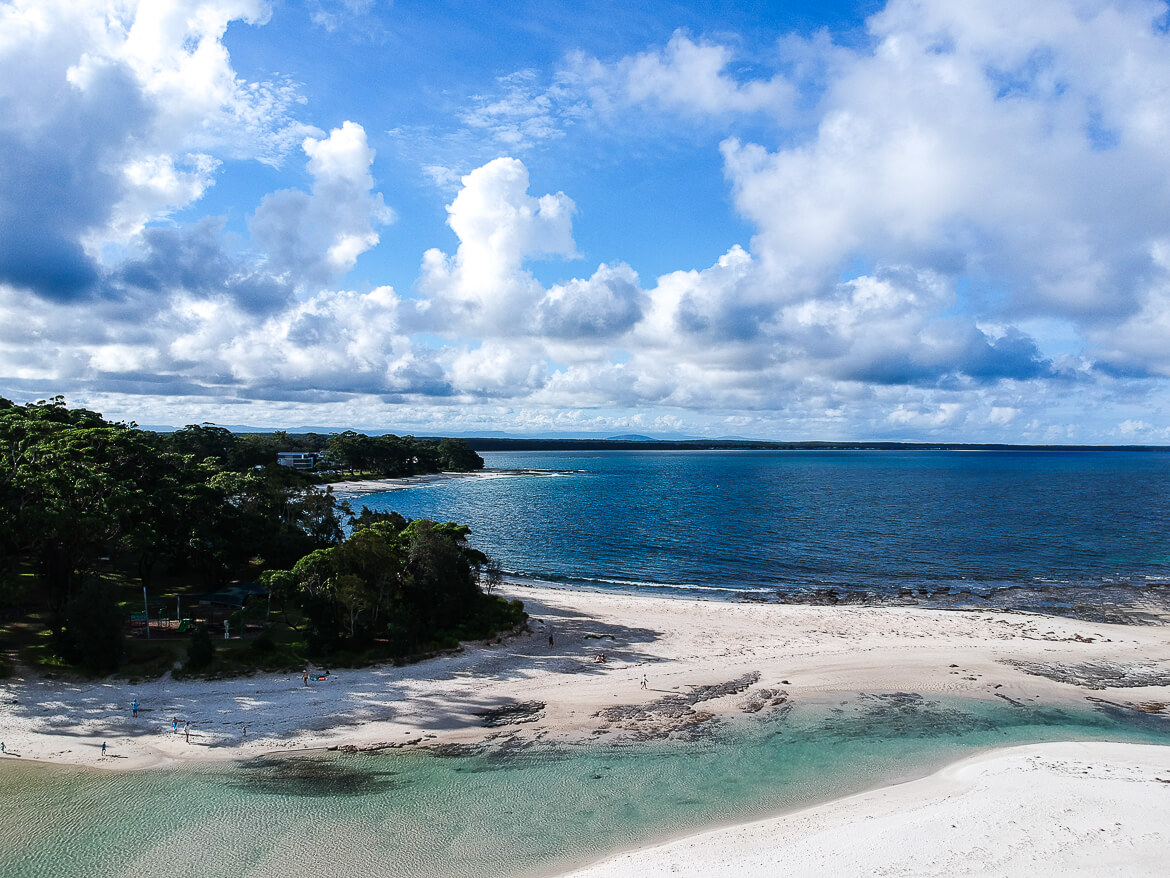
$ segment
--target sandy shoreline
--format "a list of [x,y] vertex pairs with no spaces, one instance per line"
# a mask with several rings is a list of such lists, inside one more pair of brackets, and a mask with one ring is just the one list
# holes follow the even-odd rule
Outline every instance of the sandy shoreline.
[[478,472],[445,472],[396,478],[369,479],[333,482],[320,487],[332,489],[333,493],[342,499],[376,493],[392,492],[460,479],[483,477],[482,471]]
[[331,489],[338,498],[344,500],[376,493],[392,492],[438,484],[454,480],[475,479],[494,479],[521,476],[534,476],[553,477],[565,475],[563,471],[545,470],[483,469],[469,472],[444,472],[395,478],[384,478],[333,482],[320,487]]
[[693,835],[680,840],[618,855],[591,867],[569,873],[565,878],[657,878],[663,876],[770,878],[774,876],[965,875],[1023,876],[1099,875],[1164,876],[1170,845],[1170,829],[1161,818],[1170,802],[1170,747],[1111,743],[1054,743],[1007,748],[965,759],[921,780],[874,790],[781,816]]
[[[402,668],[332,669],[327,680],[304,686],[299,672],[219,681],[69,681],[22,674],[0,682],[0,735],[9,759],[20,758],[117,770],[329,747],[429,746],[495,740],[634,740],[672,735],[681,726],[785,701],[808,704],[859,692],[901,692],[1009,700],[1025,704],[1089,706],[1095,698],[1128,708],[1164,712],[1170,697],[1170,629],[1159,626],[1122,626],[1016,613],[939,611],[900,607],[832,607],[720,602],[578,591],[510,584],[500,591],[523,600],[532,618],[529,632]],[[975,801],[992,802],[990,790],[1017,797],[1014,768],[972,788]],[[1074,781],[1089,802],[1105,781],[1090,772]],[[1117,749],[1094,757],[1094,767],[1124,763],[1132,756]],[[1170,779],[1170,749],[1154,748],[1153,762]],[[1151,780],[1132,789],[1150,787],[1170,805],[1170,785]],[[1150,843],[1170,856],[1165,833]],[[1056,789],[1070,774],[1039,783]],[[140,717],[131,717],[130,702],[141,702]],[[692,701],[680,720],[679,699]],[[1057,759],[1045,749],[1041,746],[1037,758]]]

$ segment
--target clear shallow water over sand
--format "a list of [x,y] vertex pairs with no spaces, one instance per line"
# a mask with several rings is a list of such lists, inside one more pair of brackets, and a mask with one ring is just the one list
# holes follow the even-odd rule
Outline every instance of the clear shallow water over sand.
[[466,479],[355,499],[355,506],[397,510],[406,516],[454,520],[472,526],[474,544],[498,558],[508,572],[521,577],[599,587],[674,589],[699,595],[714,591],[800,594],[826,588],[889,595],[900,591],[969,590],[985,594],[1010,586],[1092,588],[1170,580],[1170,454],[1098,452],[826,452],[540,452],[484,454],[489,468],[562,470],[563,477],[524,475],[498,479]]
[[0,835],[0,877],[88,878],[141,874],[239,876],[522,876],[547,874],[627,848],[717,824],[761,817],[917,775],[980,749],[1036,741],[1091,739],[1170,743],[1167,721],[1128,712],[1123,716],[1087,711],[1038,710],[997,703],[887,695],[858,697],[832,704],[797,707],[787,714],[753,718],[695,741],[500,750],[445,756],[396,750],[383,754],[326,754],[203,767],[110,773],[6,761],[0,765],[4,828]]

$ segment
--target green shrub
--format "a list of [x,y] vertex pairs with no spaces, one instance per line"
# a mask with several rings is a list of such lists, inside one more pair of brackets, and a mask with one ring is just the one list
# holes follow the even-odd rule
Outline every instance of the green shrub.
[[255,639],[251,642],[251,649],[257,653],[266,654],[273,652],[276,646],[273,633],[271,628],[266,625]]
[[198,671],[210,665],[215,658],[215,647],[206,624],[200,623],[195,627],[188,649],[186,669],[190,671]]
[[87,670],[105,673],[116,670],[123,658],[125,618],[117,600],[117,595],[113,586],[101,580],[91,580],[84,585],[76,598],[67,605],[59,638],[59,651],[66,660]]

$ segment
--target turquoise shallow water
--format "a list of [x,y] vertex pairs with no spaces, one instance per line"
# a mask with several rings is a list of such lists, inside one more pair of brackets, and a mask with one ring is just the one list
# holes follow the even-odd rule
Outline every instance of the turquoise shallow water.
[[751,718],[696,741],[495,750],[444,756],[424,753],[326,754],[176,770],[115,773],[7,762],[0,767],[0,797],[5,817],[0,839],[0,877],[93,878],[139,874],[178,876],[311,876],[347,874],[367,876],[526,876],[547,874],[633,846],[715,825],[761,817],[921,774],[983,748],[1048,740],[1101,739],[1170,744],[1167,722],[1143,716],[1033,709],[997,703],[862,695],[836,704],[798,707],[786,714]]

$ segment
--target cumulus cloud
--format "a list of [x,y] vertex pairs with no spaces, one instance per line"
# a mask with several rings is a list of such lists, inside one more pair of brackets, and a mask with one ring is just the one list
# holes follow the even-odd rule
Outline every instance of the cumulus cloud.
[[[1155,146],[1170,117],[1162,101],[1170,73],[1162,4],[1038,3],[1021,16],[1009,2],[968,6],[895,0],[869,22],[873,45],[851,50],[789,39],[787,49],[825,55],[813,129],[777,150],[728,137],[723,146],[724,165],[738,208],[758,229],[748,249],[734,248],[707,271],[668,273],[650,292],[646,317],[635,330],[645,349],[672,357],[676,388],[684,372],[697,380],[691,402],[702,405],[723,382],[724,398],[748,406],[778,406],[769,386],[807,395],[835,408],[843,385],[932,388],[964,399],[892,405],[887,423],[924,429],[1006,427],[1018,418],[1021,407],[990,404],[989,389],[1010,382],[1033,382],[1032,395],[1067,393],[1069,380],[1117,392],[1101,375],[1127,380],[1166,372],[1167,271],[1163,254],[1168,218],[1166,153]],[[672,93],[660,77],[687,82],[662,56],[651,53],[606,67],[593,65],[597,81],[618,82],[632,70],[643,69],[661,104],[688,113],[702,112],[714,90],[692,84]],[[1082,355],[1098,361],[1097,374],[1065,356],[1053,357],[1018,324],[1043,325],[1037,318],[1077,327]],[[725,54],[709,51],[689,68],[711,84]],[[626,367],[651,374],[655,366],[636,353]],[[709,106],[736,106],[726,94]]]
[[235,74],[221,39],[230,20],[260,24],[268,18],[268,5],[257,0],[230,0],[73,3],[65,0],[17,0],[0,8],[0,147],[5,157],[0,177],[0,280],[50,299],[77,299],[91,294],[102,273],[104,247],[125,244],[149,223],[197,200],[212,183],[219,156],[277,162],[290,145],[312,130],[290,118],[296,92],[286,83],[241,81]]
[[607,338],[619,336],[634,326],[642,316],[644,294],[639,286],[637,274],[626,264],[610,266],[603,263],[589,279],[576,279],[552,286],[537,304],[536,325],[541,334],[558,338],[588,339],[600,337]]
[[1002,337],[991,338],[968,319],[941,316],[956,298],[945,282],[929,271],[883,271],[879,277],[865,276],[837,285],[831,294],[783,307],[777,318],[780,335],[787,345],[799,345],[810,358],[828,361],[823,369],[841,378],[877,384],[910,384],[933,383],[964,377],[983,384],[1006,378],[1025,380],[1048,374],[1050,368],[1040,355],[1034,341],[1017,330],[1009,328]]
[[610,112],[629,106],[645,105],[697,116],[731,117],[738,114],[765,113],[775,117],[787,117],[796,101],[798,91],[780,72],[767,79],[739,79],[730,71],[735,56],[730,47],[701,39],[697,41],[684,32],[676,31],[665,47],[632,55],[613,63],[605,63],[591,56],[576,54],[569,58],[562,77],[587,95],[593,107],[603,112]]
[[[288,81],[243,82],[222,41],[229,21],[264,24],[271,10],[258,0],[101,4],[19,1],[0,7],[0,225],[0,313],[0,361],[8,387],[47,387],[54,381],[130,394],[182,394],[287,405],[318,404],[343,413],[350,400],[382,401],[438,427],[501,417],[533,429],[636,428],[637,411],[654,409],[644,424],[772,436],[997,438],[1048,441],[1157,437],[1169,408],[1162,400],[1170,366],[1170,163],[1169,52],[1164,3],[1047,0],[969,4],[893,0],[869,21],[869,42],[838,47],[828,35],[780,38],[766,64],[749,69],[737,41],[676,33],[667,44],[610,61],[575,54],[553,74],[527,71],[495,81],[456,120],[496,156],[463,175],[438,150],[428,163],[435,181],[454,188],[446,216],[458,246],[425,250],[416,284],[402,296],[378,280],[359,290],[338,289],[392,218],[373,177],[374,153],[363,126],[350,120],[326,134],[295,121],[296,91]],[[640,278],[636,265],[612,259],[574,271],[576,203],[564,192],[536,194],[521,152],[566,138],[580,119],[655,113],[648,137],[720,130],[722,167],[734,206],[755,231],[706,268]],[[267,194],[246,220],[250,239],[232,242],[221,217],[172,225],[167,218],[202,198],[225,162],[245,158],[279,166],[299,144],[311,182]],[[323,28],[370,9],[364,0],[312,6]],[[1087,434],[1079,421],[1108,402],[1109,425]]]
[[250,257],[229,252],[223,244],[223,220],[216,218],[208,218],[186,227],[150,227],[142,233],[133,254],[108,273],[105,291],[107,297],[123,299],[126,305],[139,309],[139,318],[166,308],[173,297],[228,299],[249,314],[267,313],[279,308],[291,301],[296,288],[286,277],[274,274]]
[[[1096,361],[1099,372],[1122,378],[1167,374],[1166,333],[1170,284],[1164,254],[1168,220],[1167,154],[1159,145],[1170,126],[1164,95],[1170,72],[1163,3],[1039,2],[1024,11],[1008,1],[967,6],[914,0],[894,0],[869,21],[871,43],[857,48],[836,47],[823,32],[810,39],[788,36],[778,43],[776,63],[790,73],[740,78],[732,73],[733,46],[676,33],[669,45],[608,63],[578,55],[568,68],[601,111],[650,105],[685,116],[730,119],[722,156],[737,208],[758,230],[748,248],[734,248],[710,269],[661,277],[637,333],[645,344],[732,370],[753,356],[762,371],[742,379],[752,382],[773,367],[790,381],[819,378],[891,385],[990,385],[1000,381],[1093,380],[1083,363],[1059,362],[1021,326],[1072,325],[1082,356]],[[779,149],[735,137],[737,121],[750,113],[765,114],[788,132]],[[716,347],[692,353],[690,338]]]
[[993,2],[970,8],[911,0],[895,0],[869,22],[875,48],[854,54],[829,85],[820,103],[821,122],[810,141],[775,151],[730,139],[723,145],[727,171],[739,209],[759,226],[752,250],[782,285],[800,295],[812,294],[858,254],[895,264],[911,264],[954,276],[965,274],[1007,294],[999,309],[1008,315],[1056,314],[1091,325],[1133,313],[1149,279],[1162,273],[1150,254],[1153,242],[1166,236],[1167,155],[1156,139],[1170,124],[1170,112],[1160,98],[1170,77],[1166,34],[1155,25],[1165,9],[1156,4],[1038,2],[1021,11],[1015,3]]
[[224,370],[259,398],[278,398],[287,392],[324,391],[352,394],[399,394],[445,395],[450,391],[438,366],[409,342],[398,326],[399,301],[393,290],[383,286],[368,293],[326,291],[257,323],[234,320],[230,305],[217,305],[215,315],[201,314],[198,321],[199,331],[178,340],[172,347],[173,356],[185,360],[221,363]]
[[375,153],[368,145],[364,128],[348,120],[325,139],[306,138],[302,146],[309,157],[307,168],[313,179],[312,191],[282,190],[265,197],[249,221],[249,227],[253,240],[267,255],[268,270],[296,285],[312,289],[321,287],[352,269],[359,255],[376,245],[380,239],[373,227],[393,221],[393,212],[384,205],[382,194],[372,192],[374,181],[369,169]]
[[[369,170],[375,156],[360,125],[348,121],[325,137],[290,116],[298,97],[288,82],[246,82],[236,75],[222,40],[229,22],[266,23],[270,6],[256,0],[205,0],[201,2],[18,2],[0,7],[0,133],[6,161],[0,167],[0,337],[4,374],[24,387],[41,381],[150,394],[220,392],[262,397],[301,392],[446,393],[442,371],[396,333],[397,299],[388,287],[357,294],[324,289],[352,268],[358,256],[378,243],[375,227],[392,219]],[[281,190],[263,199],[250,219],[251,242],[233,242],[216,216],[180,225],[164,222],[171,213],[201,198],[224,159],[252,159],[276,166],[298,141],[306,154],[311,190]]]
[[453,257],[433,248],[424,254],[419,286],[427,295],[424,325],[438,330],[496,335],[531,322],[533,305],[544,294],[541,286],[523,266],[527,259],[552,256],[571,258],[578,255],[572,235],[573,201],[562,193],[536,198],[528,194],[529,174],[522,161],[500,157],[462,178],[463,187],[448,208],[448,223],[461,242]]
[[[414,344],[398,326],[399,299],[391,288],[384,287],[367,292],[326,291],[263,315],[247,311],[230,298],[177,294],[135,330],[129,327],[138,310],[116,301],[82,315],[64,304],[48,303],[16,332],[0,331],[0,358],[9,387],[48,388],[54,380],[75,388],[158,394],[192,395],[221,393],[258,399],[313,399],[312,394],[447,397],[453,390],[435,354]],[[0,310],[19,304],[17,290],[0,286]]]
[[[765,79],[742,73],[742,60],[731,47],[677,31],[666,45],[608,62],[581,52],[571,52],[556,70],[548,72],[528,67],[494,78],[486,88],[468,96],[455,117],[463,127],[438,134],[429,130],[393,129],[404,150],[415,155],[424,174],[442,189],[452,189],[462,175],[458,169],[481,163],[496,154],[523,155],[567,138],[581,124],[588,131],[600,120],[606,128],[620,129],[622,138],[638,136],[649,116],[658,113],[719,124],[743,115],[788,121],[794,118],[799,95],[796,85],[778,71]],[[803,44],[788,55],[808,54]],[[780,52],[772,52],[767,61],[781,61]],[[668,136],[677,136],[677,129],[666,125]],[[630,116],[641,117],[637,124],[629,124]]]

